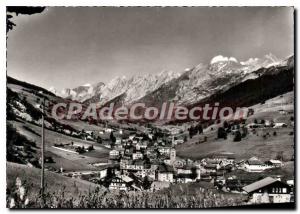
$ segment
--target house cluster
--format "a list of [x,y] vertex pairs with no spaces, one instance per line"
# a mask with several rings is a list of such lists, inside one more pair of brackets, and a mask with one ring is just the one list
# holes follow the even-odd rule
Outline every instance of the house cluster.
[[[111,151],[109,153],[110,162],[118,166],[113,169],[114,177],[108,189],[115,190],[131,190],[134,186],[142,190],[148,189],[155,191],[169,186],[174,183],[183,183],[196,182],[201,180],[213,183],[219,188],[224,188],[228,190],[236,190],[241,191],[241,188],[249,183],[238,182],[241,184],[235,184],[234,189],[234,179],[228,180],[225,175],[235,170],[243,170],[247,172],[261,172],[268,169],[280,167],[284,164],[278,160],[271,160],[264,162],[255,157],[249,159],[244,161],[236,161],[232,154],[216,155],[200,160],[186,160],[176,157],[175,141],[179,142],[183,139],[175,139],[173,134],[169,134],[155,135],[155,142],[150,137],[154,137],[153,133],[146,133],[151,135],[145,135],[132,134],[125,138],[117,137]],[[152,185],[147,188],[142,185],[146,179]]]
[[[113,172],[114,176],[109,186],[109,189],[114,190],[124,190],[139,189],[144,190],[146,189],[154,191],[167,187],[173,183],[182,183],[193,182],[200,179],[200,171],[199,164],[192,161],[178,160],[174,146],[180,143],[184,143],[182,139],[176,139],[168,134],[164,133],[159,134],[147,133],[147,135],[130,134],[126,139],[117,137],[112,149],[109,153],[109,157],[111,162],[119,167],[114,167]],[[145,181],[150,184],[149,186],[145,185]],[[151,137],[155,137],[154,144]]]
[[217,154],[198,160],[182,159],[176,156],[176,151],[175,146],[185,142],[177,135],[181,132],[175,129],[168,132],[155,133],[148,130],[143,133],[139,133],[124,135],[123,131],[114,130],[106,128],[102,133],[118,133],[115,138],[113,143],[107,144],[103,144],[111,149],[109,153],[110,165],[101,169],[101,173],[86,173],[88,172],[73,173],[71,177],[88,177],[88,180],[105,183],[107,188],[112,191],[158,191],[162,189],[167,188],[174,184],[197,182],[203,181],[212,183],[218,189],[227,192],[235,192],[248,194],[250,203],[266,202],[288,202],[292,200],[293,185],[282,182],[274,178],[268,178],[262,181],[258,180],[244,179],[234,175],[234,171],[239,170],[248,173],[259,173],[269,169],[282,167],[283,163],[279,160],[272,159],[267,161],[262,161],[255,157],[250,158],[246,160],[237,161],[232,153]]
[[[117,179],[114,179],[109,187],[110,189],[131,190],[133,185],[141,190],[147,189],[142,185],[145,179],[152,184],[150,190],[155,191],[169,186],[174,183],[185,183],[203,181],[214,183],[217,188],[224,189],[228,191],[237,191],[241,192],[243,187],[250,182],[243,182],[232,179],[225,178],[227,174],[235,170],[242,170],[248,172],[261,172],[268,169],[281,167],[284,164],[279,160],[271,160],[264,162],[255,157],[246,160],[238,161],[230,154],[216,155],[200,160],[186,160],[176,157],[176,151],[174,147],[174,139],[166,142],[158,137],[155,145],[143,137],[135,135],[131,135],[126,139],[116,140],[114,147],[109,154],[111,162],[119,166],[114,168],[114,172]],[[132,181],[126,178],[132,178]]]

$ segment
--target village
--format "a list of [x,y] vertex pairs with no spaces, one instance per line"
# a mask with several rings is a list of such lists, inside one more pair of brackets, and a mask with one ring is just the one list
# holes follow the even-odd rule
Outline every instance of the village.
[[[276,203],[291,202],[295,199],[293,193],[294,181],[292,177],[287,178],[275,171],[281,169],[285,164],[281,156],[277,155],[275,159],[263,160],[254,156],[247,159],[237,160],[234,154],[229,152],[210,154],[198,160],[179,157],[175,148],[182,146],[195,135],[204,136],[201,141],[195,143],[201,144],[206,142],[205,132],[214,130],[217,134],[216,139],[230,138],[234,141],[241,142],[246,135],[256,135],[259,130],[272,130],[268,132],[264,132],[263,139],[277,135],[277,131],[288,126],[294,126],[292,117],[290,124],[273,122],[268,120],[254,120],[250,123],[240,122],[219,122],[218,126],[212,126],[202,127],[201,123],[188,126],[184,126],[185,131],[175,126],[163,129],[148,125],[141,131],[105,126],[98,133],[83,130],[79,133],[72,133],[87,140],[95,142],[109,149],[109,159],[103,163],[90,163],[96,170],[65,171],[63,167],[58,171],[66,176],[86,180],[100,185],[113,192],[125,192],[138,191],[157,192],[179,184],[197,183],[227,193],[245,194],[248,198],[246,203]],[[83,154],[94,150],[94,145],[77,145],[73,142],[55,145],[54,148],[68,152]]]

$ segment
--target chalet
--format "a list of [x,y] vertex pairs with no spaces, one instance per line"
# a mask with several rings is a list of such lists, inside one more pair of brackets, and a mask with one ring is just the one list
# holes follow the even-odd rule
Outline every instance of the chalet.
[[132,147],[130,148],[126,148],[124,152],[125,155],[128,156],[132,156],[133,152],[133,148]]
[[217,172],[218,168],[218,165],[216,164],[207,164],[203,166],[202,171],[206,173],[213,173]]
[[109,158],[113,160],[115,160],[119,158],[120,156],[119,151],[115,150],[111,150],[109,153]]
[[226,165],[221,165],[220,170],[223,170],[227,173],[232,171],[236,169],[235,165],[233,164],[228,164]]
[[149,158],[151,159],[149,160],[154,159],[152,160],[157,159],[157,153],[154,149],[150,148],[147,148],[146,152],[146,156]]
[[147,176],[152,180],[155,180],[155,173],[157,169],[158,166],[156,165],[144,165],[144,169],[142,170],[137,171],[136,175],[143,178]]
[[106,128],[104,129],[105,133],[110,133],[114,130],[111,128]]
[[114,177],[111,182],[109,186],[109,190],[113,190],[126,191],[130,190],[133,183],[133,179],[132,179],[129,177],[125,175],[120,175],[115,177]]
[[179,174],[192,174],[192,166],[190,166],[184,165],[186,166],[178,167],[176,170],[178,175]]
[[214,173],[221,168],[221,160],[215,159],[204,159],[200,162],[202,163],[201,171],[205,173]]
[[167,161],[168,159],[167,164],[172,164],[176,159],[176,150],[174,148],[168,147],[160,147],[158,150],[160,154],[161,155],[166,157],[166,159]]
[[132,154],[132,159],[134,160],[143,159],[143,154],[140,152],[136,152]]
[[280,128],[287,127],[287,124],[283,123],[275,123],[273,127],[274,128]]
[[269,120],[265,120],[265,125],[264,123],[265,127],[273,127],[274,123],[273,122]]
[[129,164],[130,159],[125,157],[121,157],[123,158],[120,160],[120,169],[123,170],[127,169],[127,165]]
[[203,159],[201,162],[204,164],[202,165],[212,164],[216,165],[219,169],[222,161],[218,159],[212,158],[214,159],[209,158],[207,159]]
[[134,161],[134,162],[133,166],[134,164],[134,169],[137,170],[143,170],[144,168],[144,161],[140,160],[138,160]]
[[295,186],[294,185],[294,179],[289,179],[291,180],[287,180],[286,183],[291,187]]
[[173,183],[174,180],[173,179],[174,172],[172,168],[170,166],[164,165],[160,165],[158,169],[157,178],[158,181],[163,181]]
[[280,181],[270,177],[265,177],[267,178],[262,179],[244,187],[243,189],[249,196],[249,200],[253,203],[284,203],[291,202],[291,196],[292,191],[289,185]]
[[176,182],[179,183],[190,183],[195,181],[195,180],[192,175],[193,174],[178,174],[176,177]]
[[215,181],[219,183],[224,185],[226,182],[226,178],[223,176],[216,176],[216,177]]
[[[196,179],[200,179],[200,174],[201,176],[200,169],[200,165],[186,165],[184,166],[178,167],[176,168],[176,172],[179,177],[182,177],[181,174],[182,175],[189,175],[192,180],[195,181]],[[185,177],[187,176],[182,176]]]
[[207,173],[203,174],[201,174],[201,180],[203,181],[210,182],[212,180],[212,176],[211,176]]
[[186,161],[184,160],[177,160],[175,161],[174,161],[173,165],[175,166],[173,167],[179,168],[184,167],[186,165]]
[[174,145],[177,145],[185,143],[184,142],[184,140],[182,139],[176,139],[178,140],[174,140]]
[[82,179],[83,176],[93,176],[97,178],[98,179],[102,179],[106,177],[107,176],[107,172],[108,166],[101,166],[103,167],[98,167],[98,170],[88,171],[83,171],[85,170],[79,171],[75,171],[71,172],[63,173],[63,175],[70,176],[73,178],[78,178]]
[[119,150],[119,149],[123,149],[123,145],[121,144],[116,144],[115,146],[114,144],[114,149]]
[[260,161],[260,160],[255,157],[253,157],[249,159],[243,164],[243,170],[244,170],[248,172],[261,172],[269,168],[271,168]]
[[119,153],[119,156],[124,156],[125,150],[122,146],[117,146],[119,147],[116,147],[115,151],[116,149]]
[[115,143],[116,144],[121,144],[122,140],[121,138],[117,137]]
[[136,171],[139,170],[143,170],[144,168],[144,162],[142,160],[138,160],[132,161],[133,160],[128,160],[127,163],[125,162],[122,163],[122,167],[124,167],[124,169],[128,170],[132,170]]
[[147,142],[143,141],[145,142],[137,143],[136,145],[136,149],[139,150],[143,149],[147,149]]
[[274,160],[272,159],[270,160],[266,163],[272,167],[277,168],[279,168],[283,166],[283,163],[279,160]]

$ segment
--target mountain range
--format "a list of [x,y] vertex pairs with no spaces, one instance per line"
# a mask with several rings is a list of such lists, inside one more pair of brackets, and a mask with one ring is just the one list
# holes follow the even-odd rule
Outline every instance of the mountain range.
[[261,58],[251,58],[246,61],[239,61],[233,57],[226,57],[221,55],[213,57],[210,62],[199,64],[192,68],[185,69],[183,72],[163,71],[157,74],[138,75],[128,78],[124,77],[116,77],[106,84],[99,82],[95,84],[86,84],[72,89],[68,88],[64,89],[60,92],[53,88],[48,90],[63,98],[74,100],[87,104],[96,102],[101,105],[105,105],[113,101],[125,105],[129,105],[133,103],[141,101],[153,104],[152,99],[162,99],[165,101],[174,101],[180,104],[187,105],[191,105],[216,93],[219,93],[249,79],[256,79],[265,72],[267,68],[287,66],[293,56],[283,60],[279,59],[272,54],[268,54]]

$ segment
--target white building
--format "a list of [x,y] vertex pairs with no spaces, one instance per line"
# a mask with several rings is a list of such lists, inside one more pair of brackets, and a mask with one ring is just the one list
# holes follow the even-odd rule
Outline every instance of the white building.
[[174,172],[172,168],[168,166],[159,166],[159,168],[157,176],[157,180],[159,181],[163,181],[173,183],[174,181],[174,177],[173,179]]
[[251,158],[244,163],[243,166],[242,166],[245,171],[250,172],[261,172],[267,169],[272,168],[272,167],[267,165],[263,163],[258,159],[255,157],[253,157]]
[[137,152],[132,154],[132,159],[134,160],[143,159],[143,154],[141,152]]
[[120,151],[115,150],[111,150],[109,153],[109,158],[112,159],[118,159],[120,155],[119,152]]

